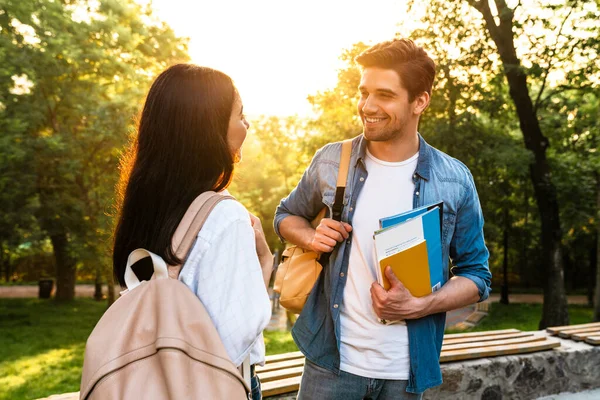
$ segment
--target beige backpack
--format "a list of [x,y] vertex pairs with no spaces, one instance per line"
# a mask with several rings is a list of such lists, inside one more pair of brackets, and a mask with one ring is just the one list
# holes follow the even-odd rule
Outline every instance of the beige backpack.
[[[213,323],[201,302],[185,284],[177,280],[182,265],[167,267],[162,258],[144,249],[137,249],[130,254],[125,275],[128,292],[119,298],[106,312],[97,324],[87,341],[79,398],[89,400],[100,399],[248,399],[250,395],[249,385],[229,358]],[[173,238],[173,246],[179,259],[186,260],[197,235],[210,212],[219,201],[232,197],[206,191],[190,205]],[[150,257],[154,266],[154,274],[151,280],[140,282],[130,266],[144,257]]]

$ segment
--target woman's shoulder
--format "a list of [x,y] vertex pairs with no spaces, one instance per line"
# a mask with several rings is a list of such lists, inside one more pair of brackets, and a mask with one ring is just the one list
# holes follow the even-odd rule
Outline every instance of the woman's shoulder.
[[226,199],[221,201],[215,206],[211,212],[199,234],[199,236],[207,236],[204,234],[209,233],[211,237],[218,236],[230,226],[239,223],[251,225],[250,218],[247,210],[241,203],[234,199]]

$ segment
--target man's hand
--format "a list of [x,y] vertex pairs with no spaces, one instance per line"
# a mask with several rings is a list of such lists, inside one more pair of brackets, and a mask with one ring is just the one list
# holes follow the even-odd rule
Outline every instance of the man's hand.
[[332,251],[337,243],[347,239],[352,228],[348,223],[337,221],[330,218],[323,218],[317,227],[313,238],[310,244],[311,249],[319,254],[324,253],[328,253]]
[[427,315],[426,309],[427,305],[426,299],[414,297],[406,287],[400,282],[392,271],[391,267],[387,266],[385,270],[386,277],[389,279],[391,287],[387,292],[379,283],[374,282],[371,287],[371,294],[373,307],[375,312],[379,318],[390,321],[410,319],[416,319]]

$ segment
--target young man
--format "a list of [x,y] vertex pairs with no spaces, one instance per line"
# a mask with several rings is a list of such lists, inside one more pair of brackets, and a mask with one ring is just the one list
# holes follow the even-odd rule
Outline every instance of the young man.
[[[292,331],[294,339],[307,358],[298,399],[419,399],[424,390],[442,383],[439,361],[444,329],[446,312],[488,298],[491,276],[488,266],[488,254],[483,235],[483,218],[472,176],[465,165],[427,144],[417,131],[420,116],[428,106],[435,73],[435,64],[422,49],[409,40],[400,39],[376,44],[355,59],[362,69],[358,112],[364,127],[363,134],[353,139],[352,153],[341,223],[326,217],[315,230],[308,224],[325,205],[331,208],[334,201],[341,143],[332,143],[319,150],[297,186],[277,208],[274,225],[279,236],[296,245],[322,253],[333,252]],[[413,297],[388,268],[385,273],[393,284],[387,292],[376,281],[376,261],[373,255],[373,235],[381,218],[440,201],[444,201],[442,239],[444,260],[451,259],[453,276],[439,291],[420,298]],[[393,325],[383,325],[378,318],[404,321]]]

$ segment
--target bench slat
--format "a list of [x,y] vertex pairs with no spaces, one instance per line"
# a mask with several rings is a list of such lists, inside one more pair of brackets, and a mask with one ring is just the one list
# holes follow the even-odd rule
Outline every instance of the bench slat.
[[295,351],[297,352],[293,352],[266,356],[265,360],[266,364],[277,362],[290,360],[304,357],[302,353],[299,351]]
[[596,336],[587,337],[585,341],[586,341],[586,343],[594,345],[600,345],[600,335]]
[[443,345],[459,344],[464,343],[471,343],[476,341],[480,341],[480,342],[497,340],[510,339],[524,337],[528,336],[532,336],[533,334],[529,332],[520,332],[518,333],[510,333],[506,334],[494,335],[485,336],[477,338],[470,338],[446,339],[443,341]]
[[547,339],[543,336],[538,336],[532,335],[523,337],[510,339],[496,340],[489,341],[457,344],[442,346],[442,355],[445,352],[456,350],[484,347],[500,346],[505,345],[534,342]]
[[507,329],[503,330],[488,331],[478,332],[461,333],[453,334],[448,334],[444,335],[444,340],[449,339],[471,338],[472,337],[480,337],[496,335],[505,334],[516,333],[520,333],[520,331],[516,329]]
[[597,330],[590,332],[576,334],[572,335],[571,339],[578,341],[580,341],[584,340],[589,337],[598,336],[600,336],[600,329],[597,329]]
[[295,376],[297,377],[287,378],[282,380],[276,381],[266,382],[265,384],[261,384],[263,398],[271,396],[293,392],[298,391],[300,382],[301,380],[301,376]]
[[442,353],[440,358],[440,362],[447,362],[472,359],[504,355],[518,354],[534,352],[551,349],[560,346],[560,341],[553,339],[547,339],[543,341],[509,345],[486,347],[471,349],[449,351]]
[[572,330],[577,329],[591,327],[600,327],[600,322],[595,322],[597,323],[591,323],[575,325],[571,325],[554,327],[550,327],[546,328],[546,331],[552,334],[556,334],[560,331]]
[[257,373],[259,377],[261,382],[268,382],[281,380],[283,379],[301,375],[304,369],[303,365],[298,367],[296,367],[279,370],[268,372]]
[[600,327],[590,327],[586,328],[582,328],[573,330],[564,331],[560,331],[558,332],[558,336],[564,338],[568,338],[572,336],[572,335],[581,334],[592,332],[596,332],[600,331]]
[[261,373],[270,372],[284,369],[288,368],[292,368],[304,365],[304,355],[301,358],[285,361],[275,363],[267,364],[263,367],[257,366],[255,371],[260,374]]

